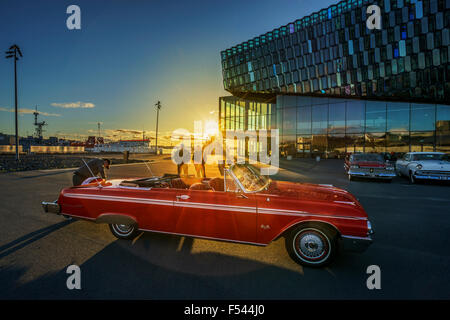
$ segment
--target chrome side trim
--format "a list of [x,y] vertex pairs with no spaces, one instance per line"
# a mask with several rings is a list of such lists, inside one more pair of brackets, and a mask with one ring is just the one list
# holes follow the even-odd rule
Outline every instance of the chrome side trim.
[[267,244],[261,243],[242,241],[234,240],[223,238],[216,238],[212,237],[200,236],[195,235],[178,233],[162,231],[147,229],[143,229],[139,228],[138,230],[146,232],[150,232],[166,234],[191,237],[209,240],[225,241],[228,242],[239,243],[255,245],[262,246],[267,246]]
[[314,217],[333,218],[341,219],[358,220],[367,220],[367,218],[361,217],[352,217],[336,216],[326,215],[314,214],[302,211],[285,210],[277,209],[262,208],[258,208],[258,213],[268,214],[283,215],[304,216]]

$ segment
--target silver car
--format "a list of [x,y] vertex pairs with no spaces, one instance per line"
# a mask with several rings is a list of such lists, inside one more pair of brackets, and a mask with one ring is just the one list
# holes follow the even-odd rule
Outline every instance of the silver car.
[[443,180],[450,181],[450,159],[447,154],[439,152],[412,152],[405,154],[403,158],[396,161],[396,171],[399,176],[404,176],[410,179],[410,183],[414,183],[418,180]]

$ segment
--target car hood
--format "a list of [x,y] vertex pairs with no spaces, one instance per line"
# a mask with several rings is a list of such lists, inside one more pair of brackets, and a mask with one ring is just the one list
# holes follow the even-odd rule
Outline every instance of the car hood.
[[422,165],[422,170],[450,170],[450,162],[446,161],[438,160],[426,160],[422,161],[415,161],[411,162],[411,164]]
[[345,190],[329,185],[325,185],[305,183],[298,183],[282,181],[272,181],[269,186],[267,192],[274,195],[278,195],[311,201],[321,201],[343,203],[359,206],[361,206],[354,196]]

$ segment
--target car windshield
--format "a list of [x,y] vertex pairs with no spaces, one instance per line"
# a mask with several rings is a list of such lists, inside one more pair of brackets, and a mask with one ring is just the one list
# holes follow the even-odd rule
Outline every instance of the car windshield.
[[230,169],[242,185],[246,191],[253,192],[261,191],[268,186],[271,180],[267,177],[260,174],[260,170],[252,165],[244,164],[234,164]]
[[439,160],[443,159],[444,154],[433,154],[429,153],[431,154],[414,154],[412,158],[413,161],[417,161],[432,160]]
[[383,159],[381,155],[377,154],[354,154],[353,157],[353,161],[383,161]]

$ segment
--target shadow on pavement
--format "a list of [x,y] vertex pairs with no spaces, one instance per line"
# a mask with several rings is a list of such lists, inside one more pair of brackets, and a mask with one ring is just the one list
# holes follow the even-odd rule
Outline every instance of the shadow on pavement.
[[27,234],[19,238],[4,245],[0,246],[0,258],[7,256],[12,253],[23,248],[28,245],[34,242],[39,240],[44,237],[57,230],[66,226],[75,220],[66,220],[59,223],[37,230]]

